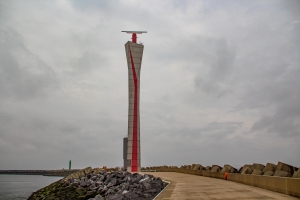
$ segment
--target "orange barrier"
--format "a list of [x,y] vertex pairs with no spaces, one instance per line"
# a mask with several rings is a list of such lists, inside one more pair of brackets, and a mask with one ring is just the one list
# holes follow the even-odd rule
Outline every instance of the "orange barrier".
[[224,180],[227,180],[228,173],[226,173],[228,172],[224,173]]

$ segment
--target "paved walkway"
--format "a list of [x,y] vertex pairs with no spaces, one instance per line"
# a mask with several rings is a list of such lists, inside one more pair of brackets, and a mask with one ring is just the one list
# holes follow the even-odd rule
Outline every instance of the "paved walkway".
[[259,188],[220,179],[206,177],[186,174],[173,172],[145,172],[145,174],[151,174],[155,176],[171,182],[167,187],[155,200],[190,200],[213,199],[281,199],[279,200],[288,199],[300,199],[295,197]]

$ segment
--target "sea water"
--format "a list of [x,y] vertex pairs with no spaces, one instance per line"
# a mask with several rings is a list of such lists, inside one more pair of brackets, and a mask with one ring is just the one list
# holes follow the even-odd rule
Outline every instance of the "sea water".
[[28,198],[32,193],[58,180],[62,179],[62,177],[45,176],[39,175],[10,175],[0,174],[0,200],[24,200]]

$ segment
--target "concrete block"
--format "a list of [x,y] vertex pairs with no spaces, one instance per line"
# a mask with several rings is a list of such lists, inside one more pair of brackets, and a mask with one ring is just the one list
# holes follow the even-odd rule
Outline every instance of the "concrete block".
[[196,173],[196,175],[203,176],[203,170],[197,170]]
[[248,166],[246,167],[244,166],[241,174],[252,174],[253,170],[249,167]]
[[263,170],[265,167],[265,165],[261,164],[255,163],[251,166],[253,166],[253,171],[255,169],[260,171],[264,171]]
[[251,171],[253,166],[249,164],[245,164],[244,166],[239,169],[238,173],[242,173],[245,168],[247,167],[251,169]]
[[195,175],[199,175],[197,173],[197,170],[194,170],[190,169],[189,171],[191,172],[189,174]]
[[253,169],[252,175],[262,175],[264,173],[262,171],[257,169]]
[[228,172],[229,173],[237,173],[237,169],[233,167],[232,166]]
[[249,164],[245,164],[243,167],[243,168],[242,172],[246,167],[248,167],[252,170],[253,170],[253,166]]
[[236,179],[237,175],[236,177],[236,174],[228,174],[227,180],[234,181],[232,182],[237,182]]
[[204,171],[203,174],[203,176],[208,177],[210,177],[210,172],[208,171]]
[[220,172],[222,169],[223,168],[217,165],[212,165],[211,172]]
[[228,172],[231,167],[230,165],[226,164],[225,164],[220,172]]
[[299,169],[295,167],[281,162],[278,162],[276,169],[276,171],[278,170],[287,172],[292,175],[293,175],[294,172],[298,170]]
[[224,179],[224,177],[225,173],[228,173],[226,172],[222,172],[218,173],[220,174],[220,179]]
[[248,185],[253,185],[253,176],[252,175],[244,174],[239,175],[242,177],[240,177],[241,183]]
[[208,165],[205,169],[207,170],[205,171],[211,171],[211,167],[209,166]]
[[[296,178],[288,178],[286,179],[287,183],[286,189],[286,194],[297,197],[300,197],[300,179]],[[298,170],[299,172],[299,169]]]
[[276,165],[271,163],[267,163],[263,171],[263,172],[267,172],[270,171],[275,172],[276,168]]
[[238,173],[241,173],[243,169],[243,167],[240,167],[238,171]]
[[292,177],[292,174],[289,172],[278,170],[276,170],[275,174],[272,176],[285,177]]
[[196,170],[203,170],[205,168],[203,166],[199,164],[195,164],[193,168],[191,169]]
[[275,172],[271,171],[267,171],[266,173],[265,171],[263,175],[266,176],[273,176]]
[[187,169],[191,169],[191,165],[187,165],[186,168]]
[[227,164],[225,164],[223,168],[220,172],[225,173],[225,172],[230,173],[237,173],[237,169],[236,169],[233,167]]
[[201,171],[203,172],[203,176],[215,178],[219,178],[220,180],[221,177],[220,172],[205,171]]
[[269,190],[286,194],[286,184],[287,178],[278,177],[264,176],[260,176],[252,175],[253,177],[253,186]]
[[295,171],[292,177],[295,178],[300,178],[300,168],[296,171]]
[[241,183],[248,185],[251,185],[252,187],[253,176],[251,175],[245,174],[229,173],[227,177],[227,181],[228,180]]

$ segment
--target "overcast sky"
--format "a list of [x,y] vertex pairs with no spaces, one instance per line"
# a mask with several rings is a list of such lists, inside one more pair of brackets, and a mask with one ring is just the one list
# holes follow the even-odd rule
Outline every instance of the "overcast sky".
[[284,162],[300,168],[300,0],[226,1],[221,0],[193,1],[147,1],[129,0],[101,1],[97,0],[81,1],[12,1],[0,0],[0,169],[66,169],[71,158],[73,168],[112,166],[122,166],[123,137],[127,135],[128,95],[128,75],[124,44],[132,37],[121,30],[140,30],[149,32],[138,36],[145,47],[141,73],[140,109],[141,117],[141,136],[142,166],[165,165],[201,164],[205,166],[230,164],[237,168],[245,164],[258,163],[262,164]]

